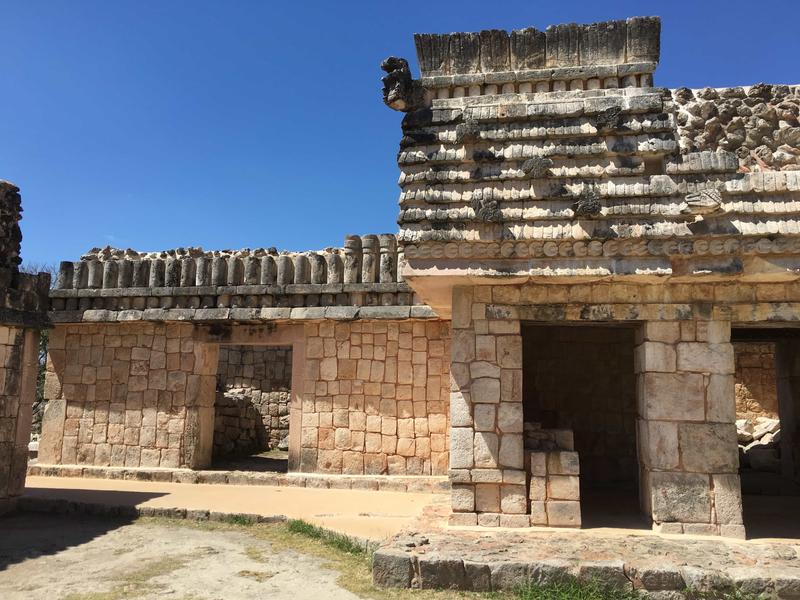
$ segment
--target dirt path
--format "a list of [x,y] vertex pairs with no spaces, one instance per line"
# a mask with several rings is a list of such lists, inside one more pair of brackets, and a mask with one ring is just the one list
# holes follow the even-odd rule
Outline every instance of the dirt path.
[[356,600],[357,596],[343,589],[337,584],[338,572],[324,568],[324,560],[290,551],[275,551],[269,542],[238,531],[213,531],[154,522],[124,523],[81,516],[17,515],[0,519],[0,598],[7,600],[101,600],[154,599],[199,600],[264,598],[295,600],[318,597],[333,600]]

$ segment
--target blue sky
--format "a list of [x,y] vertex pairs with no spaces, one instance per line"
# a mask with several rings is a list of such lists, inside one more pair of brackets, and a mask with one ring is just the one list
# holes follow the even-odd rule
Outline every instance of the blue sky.
[[274,246],[287,249],[315,249],[341,244],[344,234],[395,231],[398,198],[396,156],[401,115],[382,106],[379,62],[390,53],[409,58],[416,70],[412,34],[546,25],[570,21],[585,22],[652,14],[662,16],[662,58],[655,84],[666,87],[743,85],[757,82],[800,83],[800,6],[797,1],[616,1],[597,2],[475,1],[404,3],[380,1],[296,2],[175,0],[53,1],[0,1],[3,25],[0,175],[21,187],[23,198],[23,256],[26,261],[49,262],[74,258],[95,245],[155,250],[194,245],[208,249]]

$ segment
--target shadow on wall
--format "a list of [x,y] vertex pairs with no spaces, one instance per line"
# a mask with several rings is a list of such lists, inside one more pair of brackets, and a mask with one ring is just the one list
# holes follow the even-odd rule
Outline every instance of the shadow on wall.
[[94,490],[33,488],[26,490],[26,496],[64,500],[64,514],[42,514],[17,511],[0,517],[0,572],[11,565],[44,555],[56,554],[66,549],[83,544],[133,522],[136,517],[96,517],[68,512],[70,502],[76,502],[115,506],[131,507],[164,495],[160,493],[127,492]]

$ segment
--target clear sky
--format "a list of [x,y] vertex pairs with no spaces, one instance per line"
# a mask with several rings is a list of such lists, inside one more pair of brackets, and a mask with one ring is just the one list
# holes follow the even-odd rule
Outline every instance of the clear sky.
[[662,59],[655,82],[664,87],[745,85],[759,82],[800,83],[800,1],[637,0],[633,1],[431,0],[424,2],[353,1],[59,0],[0,0],[3,40],[0,64],[4,92],[0,98],[0,176],[19,185],[23,196],[23,256],[26,261],[49,262],[74,258],[95,245],[154,250],[193,245],[211,249],[273,246],[294,251],[340,245],[345,234],[395,231],[398,171],[395,162],[402,115],[382,105],[379,62],[390,53],[408,58],[416,71],[412,34],[548,25],[565,22],[590,22],[639,15],[662,16]]

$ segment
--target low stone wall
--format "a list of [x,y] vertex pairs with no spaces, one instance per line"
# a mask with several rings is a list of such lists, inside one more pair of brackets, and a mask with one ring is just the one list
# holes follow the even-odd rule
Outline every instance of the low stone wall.
[[220,346],[217,376],[217,399],[215,407],[215,455],[247,454],[268,449],[288,449],[289,419],[289,405],[291,393],[292,363],[292,347],[236,346]]
[[325,473],[411,475],[436,475],[448,473],[448,412],[450,336],[449,321],[409,321],[399,322],[324,322],[306,325],[305,364],[302,412],[301,470]]
[[36,352],[38,345],[38,331],[0,325],[0,515],[12,508],[17,498],[21,495],[24,488],[25,476],[28,457],[28,446],[36,381]]
[[179,323],[122,323],[116,324],[60,326],[51,332],[45,387],[48,404],[45,412],[38,457],[43,464],[69,464],[138,467],[201,467],[209,464],[211,457],[210,435],[204,432],[213,427],[214,377],[217,361],[217,346],[194,342],[194,325]]

